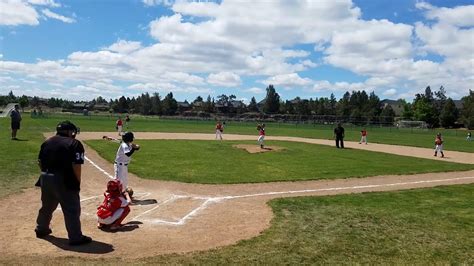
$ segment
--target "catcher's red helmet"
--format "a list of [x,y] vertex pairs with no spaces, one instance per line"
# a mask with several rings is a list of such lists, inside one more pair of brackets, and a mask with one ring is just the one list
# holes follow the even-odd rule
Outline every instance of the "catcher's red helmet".
[[121,194],[123,188],[121,182],[118,180],[109,180],[107,184],[107,192],[111,194],[112,195],[117,196]]

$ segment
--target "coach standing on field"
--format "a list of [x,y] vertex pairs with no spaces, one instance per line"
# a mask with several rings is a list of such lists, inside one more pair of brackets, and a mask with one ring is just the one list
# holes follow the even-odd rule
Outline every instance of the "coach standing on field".
[[345,131],[341,124],[342,123],[338,123],[336,128],[334,130],[334,135],[336,143],[336,147],[339,148],[344,148],[344,140],[343,140],[345,135]]
[[17,136],[16,138],[17,132],[20,128],[20,123],[22,119],[21,116],[19,109],[19,105],[17,104],[16,104],[10,114],[11,120],[11,131],[12,129],[11,135],[11,139],[14,140],[18,140]]
[[74,124],[68,121],[65,121],[58,124],[56,128],[57,133],[54,137],[48,138],[42,145],[39,154],[39,165],[41,169],[41,173],[39,183],[41,187],[41,196],[42,206],[38,213],[37,224],[35,231],[38,238],[42,238],[52,233],[50,226],[49,228],[53,213],[56,208],[60,204],[64,217],[70,245],[80,245],[90,243],[92,238],[82,235],[80,217],[81,210],[79,193],[81,180],[81,166],[84,162],[84,148],[80,141],[75,139],[78,129]]

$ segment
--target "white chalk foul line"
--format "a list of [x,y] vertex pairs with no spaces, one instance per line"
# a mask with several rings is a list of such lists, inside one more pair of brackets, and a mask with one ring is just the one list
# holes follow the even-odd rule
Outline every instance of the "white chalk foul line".
[[460,177],[458,178],[441,179],[433,180],[424,180],[420,181],[404,182],[384,184],[365,185],[357,186],[338,187],[317,189],[298,190],[290,191],[267,192],[261,193],[242,195],[229,196],[215,197],[212,199],[223,199],[221,200],[233,199],[251,197],[265,196],[274,195],[288,194],[307,193],[327,191],[332,191],[354,189],[362,189],[369,188],[386,187],[408,185],[412,185],[426,183],[437,183],[442,182],[462,180],[469,179],[474,179],[474,177]]
[[[355,189],[378,188],[383,187],[387,187],[419,184],[428,183],[436,183],[469,179],[474,179],[474,177],[461,177],[455,178],[429,180],[425,180],[408,182],[401,182],[385,184],[373,184],[357,186],[337,187],[329,188],[298,190],[280,191],[259,193],[242,195],[212,197],[177,195],[173,195],[168,199],[158,204],[154,207],[134,217],[132,220],[135,220],[140,217],[155,210],[165,204],[181,198],[187,198],[205,200],[201,205],[193,210],[177,221],[168,221],[160,219],[154,219],[150,221],[154,224],[183,225],[188,220],[207,207],[211,203],[216,203],[222,200],[229,200],[241,198],[265,196],[289,194],[295,194],[310,193],[328,191],[333,191]],[[88,158],[85,159],[90,162],[96,168],[107,176],[113,178],[112,176]],[[84,199],[85,200],[98,197],[97,196]]]
[[85,159],[101,172],[107,176],[108,177],[112,179],[113,179],[115,178],[99,166],[94,162],[87,157],[85,155]]

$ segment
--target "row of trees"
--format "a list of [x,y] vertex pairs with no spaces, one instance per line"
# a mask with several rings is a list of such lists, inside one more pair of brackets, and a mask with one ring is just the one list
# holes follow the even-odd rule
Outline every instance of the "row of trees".
[[[338,121],[357,123],[393,123],[396,113],[390,105],[382,106],[379,97],[373,92],[368,94],[364,91],[358,91],[346,92],[338,101],[333,94],[327,97],[304,99],[297,97],[292,100],[283,101],[272,84],[266,88],[266,97],[258,103],[253,96],[248,106],[237,100],[235,95],[219,95],[216,100],[209,95],[205,101],[200,95],[192,103],[179,104],[170,91],[163,99],[157,92],[152,94],[144,93],[137,97],[128,98],[123,96],[117,99],[106,100],[100,96],[87,104],[91,106],[100,105],[106,106],[111,112],[126,113],[134,113],[146,115],[174,115],[188,110],[210,114],[217,113],[222,115],[239,114],[248,112],[274,115],[311,116],[323,116],[332,117]],[[463,108],[458,110],[453,100],[447,97],[445,89],[442,87],[434,93],[428,85],[424,93],[416,94],[413,102],[409,103],[403,100],[398,101],[404,106],[400,119],[424,121],[432,127],[453,127],[458,122],[464,123],[466,127],[474,128],[474,92],[470,91],[469,95],[462,98]],[[17,97],[11,92],[5,96],[0,96],[0,106],[12,102],[18,102],[22,108],[29,106],[34,107],[40,106],[45,101],[35,97],[31,98],[26,96]],[[75,102],[56,98],[51,98],[46,100],[46,106],[53,108],[58,107],[69,109],[73,108]]]

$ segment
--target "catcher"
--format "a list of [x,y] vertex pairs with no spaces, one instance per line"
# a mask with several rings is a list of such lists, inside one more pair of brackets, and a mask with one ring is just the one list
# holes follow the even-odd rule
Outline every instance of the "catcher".
[[435,151],[434,156],[437,156],[437,153],[440,152],[441,154],[441,158],[445,157],[444,156],[443,149],[443,139],[440,132],[436,135],[435,142]]
[[121,182],[122,186],[122,191],[129,202],[129,204],[132,200],[131,198],[133,194],[133,190],[128,187],[128,166],[131,160],[131,157],[135,151],[139,151],[140,147],[139,145],[133,143],[134,139],[134,134],[131,132],[125,132],[122,136],[122,141],[117,151],[116,158],[114,163],[114,167],[115,179]]
[[123,197],[122,190],[122,184],[117,180],[110,180],[107,184],[107,188],[104,194],[104,200],[102,204],[97,208],[98,226],[99,229],[105,229],[116,230],[123,226],[122,222],[125,218],[130,212],[129,202]]

